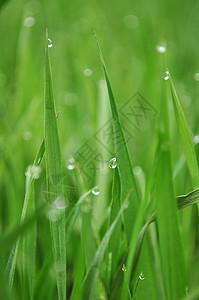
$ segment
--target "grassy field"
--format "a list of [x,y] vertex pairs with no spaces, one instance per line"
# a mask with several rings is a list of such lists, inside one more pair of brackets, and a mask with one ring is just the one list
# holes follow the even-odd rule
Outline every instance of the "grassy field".
[[91,299],[130,300],[184,300],[199,299],[199,216],[198,212],[199,190],[199,111],[198,98],[199,92],[198,19],[199,3],[195,1],[141,1],[137,2],[123,1],[44,1],[7,0],[0,3],[0,299],[34,299],[83,300]]

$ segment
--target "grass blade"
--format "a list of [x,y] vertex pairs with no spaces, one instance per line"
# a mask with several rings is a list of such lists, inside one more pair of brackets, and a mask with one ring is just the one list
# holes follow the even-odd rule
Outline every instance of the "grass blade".
[[175,200],[173,183],[172,180],[172,171],[170,147],[169,145],[170,137],[168,106],[167,85],[167,81],[164,80],[162,106],[162,128],[165,129],[160,132],[160,158],[158,163],[157,176],[157,220],[159,236],[160,252],[164,282],[165,283],[166,299],[179,299],[185,295],[185,271],[183,251],[177,213],[177,204]]
[[[27,228],[27,224],[31,223],[37,219],[34,215],[32,219],[30,219],[28,223],[23,225],[26,215],[28,206],[31,201],[31,192],[33,188],[35,179],[34,176],[34,168],[38,168],[42,160],[44,154],[45,148],[44,139],[41,144],[38,152],[35,159],[34,163],[32,167],[28,182],[26,188],[24,203],[21,216],[21,226],[15,230],[12,234],[7,237],[8,241],[12,240],[16,235],[18,238],[18,235],[21,231],[21,229]],[[19,237],[17,241],[13,248],[9,257],[5,272],[8,279],[9,286],[10,290],[12,289],[13,281],[15,272],[17,257],[20,239]],[[0,244],[2,240],[4,245],[5,243],[6,237],[0,241]]]
[[132,190],[132,193],[130,197],[129,204],[129,208],[124,213],[124,220],[126,232],[128,240],[130,240],[131,236],[132,229],[134,222],[138,209],[140,201],[139,197],[139,193],[137,188],[135,179],[132,170],[130,159],[123,132],[120,123],[116,105],[110,83],[106,69],[101,50],[96,36],[96,39],[98,47],[101,61],[104,73],[108,91],[113,121],[114,139],[115,142],[116,156],[120,177],[121,183],[121,198],[123,203],[126,198],[130,190]]
[[97,279],[98,274],[99,270],[99,266],[100,266],[103,259],[106,248],[107,245],[113,232],[118,221],[122,213],[127,207],[129,202],[130,194],[129,192],[129,194],[123,203],[115,219],[111,225],[109,229],[105,235],[98,248],[90,268],[87,274],[82,288],[83,290],[83,299],[92,299],[92,294],[96,279]]
[[190,174],[192,182],[194,188],[198,188],[199,186],[199,172],[197,159],[192,140],[185,116],[181,106],[174,86],[173,81],[170,74],[169,73],[171,91],[175,114],[179,133],[182,145],[186,159]]
[[54,101],[52,83],[51,67],[50,63],[48,43],[48,32],[46,33],[45,60],[45,107],[44,111],[45,115],[45,138],[46,160],[47,191],[48,197],[48,201],[54,208],[54,214],[59,217],[55,220],[50,218],[50,224],[52,244],[54,258],[54,262],[56,267],[56,272],[58,295],[59,300],[66,299],[66,255],[65,232],[65,213],[64,209],[57,208],[55,200],[60,199],[66,201],[64,193],[63,182],[62,168],[61,159],[61,154],[56,120],[56,116],[54,106]]
[[[111,254],[111,272],[109,276],[110,280],[111,282],[112,280],[116,270],[118,259],[119,250],[118,243],[120,244],[121,234],[121,219],[119,219],[117,224],[110,239],[108,247],[108,252],[110,256]],[[112,196],[111,212],[110,217],[110,224],[113,222],[119,211],[121,206],[120,197],[120,180],[119,175],[117,167],[114,171],[113,179]]]

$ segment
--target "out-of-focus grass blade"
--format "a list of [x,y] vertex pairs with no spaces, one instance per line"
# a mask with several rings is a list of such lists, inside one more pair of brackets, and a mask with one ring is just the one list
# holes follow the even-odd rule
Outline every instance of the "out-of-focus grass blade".
[[156,186],[157,194],[157,222],[159,234],[160,251],[162,270],[165,285],[166,299],[178,299],[185,295],[185,271],[184,258],[179,226],[177,212],[177,204],[175,200],[173,183],[172,180],[172,168],[171,164],[170,141],[169,117],[168,110],[167,81],[164,81],[163,90],[161,120],[162,124],[161,126],[162,130],[159,137],[160,144],[159,146],[160,158],[158,164],[156,180],[157,188]]
[[[111,282],[115,273],[118,260],[119,249],[118,244],[120,244],[121,230],[121,219],[120,219],[115,227],[115,228],[110,238],[108,249],[109,258],[111,259],[111,265],[107,267],[110,268],[110,271],[109,278]],[[114,171],[113,179],[112,194],[112,200],[110,216],[110,225],[113,222],[119,211],[121,206],[120,197],[120,180],[119,175],[117,167]]]
[[99,268],[102,262],[106,248],[111,236],[120,217],[123,212],[127,207],[129,203],[129,200],[131,192],[130,192],[125,200],[122,205],[115,219],[111,225],[109,229],[105,235],[98,248],[93,261],[84,281],[82,288],[83,290],[83,299],[93,299],[92,296],[93,289],[99,272]]
[[[20,227],[15,229],[7,238],[8,241],[12,240],[16,237],[22,232],[22,230],[26,229],[29,224],[36,220],[36,216],[33,216],[27,223],[23,224],[26,216],[27,208],[31,199],[31,192],[34,187],[34,182],[35,178],[34,173],[34,168],[38,168],[42,160],[44,154],[45,148],[44,139],[41,144],[33,165],[32,168],[33,171],[30,174],[26,188],[24,203],[21,216],[21,223]],[[9,257],[5,272],[7,276],[9,284],[10,289],[12,289],[12,287],[14,276],[19,245],[20,239],[18,238],[17,242],[13,248]],[[0,241],[0,245],[2,240],[3,242],[4,246],[5,244],[6,237],[3,237]]]
[[116,152],[116,157],[120,176],[121,184],[121,198],[123,202],[126,197],[131,189],[132,193],[130,197],[129,204],[129,208],[124,213],[124,222],[128,240],[130,240],[133,226],[140,202],[138,189],[137,188],[135,179],[133,174],[130,160],[125,140],[123,132],[120,123],[116,105],[110,83],[106,69],[102,54],[97,38],[95,33],[95,35],[99,51],[101,61],[104,73],[108,91],[110,104],[112,113],[113,123],[114,137]]
[[192,183],[194,188],[198,188],[199,186],[199,172],[197,159],[192,140],[185,116],[178,98],[172,79],[170,74],[169,74],[171,90],[174,108],[177,123],[180,137],[187,163],[191,177]]
[[57,220],[50,219],[50,224],[52,243],[56,273],[57,282],[58,296],[59,300],[62,300],[66,299],[66,254],[65,231],[65,210],[60,208],[56,207],[56,202],[59,198],[63,202],[62,205],[66,204],[66,198],[64,194],[63,176],[62,172],[61,155],[58,133],[56,116],[54,106],[54,100],[52,84],[52,78],[48,44],[48,33],[46,30],[45,62],[45,107],[44,111],[45,117],[45,142],[46,164],[47,187],[48,201],[54,208],[55,215],[58,216]]

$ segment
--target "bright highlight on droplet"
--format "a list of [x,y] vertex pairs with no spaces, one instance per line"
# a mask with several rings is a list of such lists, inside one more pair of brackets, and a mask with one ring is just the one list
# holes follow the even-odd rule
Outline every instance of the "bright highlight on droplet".
[[85,71],[83,72],[84,76],[89,77],[91,76],[93,72],[92,71],[91,69],[87,68],[83,70]]
[[143,272],[141,272],[139,276],[140,281],[141,280],[145,280],[145,277]]
[[30,27],[34,26],[35,22],[35,18],[31,17],[27,17],[24,21],[24,26],[26,27]]
[[51,39],[49,37],[48,39],[48,48],[52,48],[53,44]]
[[72,170],[75,169],[75,161],[73,157],[72,157],[68,159],[66,165],[66,166],[68,170]]
[[164,80],[168,80],[169,78],[169,71],[167,70],[164,74],[164,76],[162,77]]
[[34,179],[38,179],[40,176],[41,171],[41,167],[32,165],[28,166],[28,167],[25,173],[26,177],[31,177],[31,175]]
[[156,50],[160,53],[165,53],[167,49],[166,50],[166,45],[165,44],[161,44],[156,46]]
[[118,166],[117,165],[116,157],[112,158],[109,162],[109,168],[114,169]]
[[122,269],[123,272],[126,272],[127,270],[125,264],[123,264]]
[[96,196],[100,194],[100,191],[98,187],[97,186],[92,189],[92,194]]

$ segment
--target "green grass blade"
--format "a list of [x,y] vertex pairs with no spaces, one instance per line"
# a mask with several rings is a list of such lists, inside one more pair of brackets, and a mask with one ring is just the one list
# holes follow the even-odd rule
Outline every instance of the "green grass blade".
[[[28,206],[31,201],[31,192],[33,188],[34,184],[34,180],[35,180],[33,172],[30,174],[26,188],[24,203],[21,216],[21,223],[20,227],[15,229],[8,237],[3,237],[0,241],[0,245],[2,241],[3,246],[4,245],[6,244],[6,240],[11,241],[14,239],[16,240],[16,238],[22,231],[22,230],[26,229],[28,225],[36,220],[36,216],[33,216],[27,223],[23,224],[26,216]],[[12,289],[13,281],[15,272],[17,257],[20,239],[18,238],[17,242],[13,248],[9,257],[5,272],[7,276],[9,284],[9,288]],[[32,169],[39,166],[42,160],[44,154],[45,148],[44,139],[41,144],[38,152],[35,159]]]
[[48,43],[48,33],[46,33],[45,62],[45,107],[44,111],[45,117],[45,140],[46,166],[47,186],[48,202],[54,207],[54,211],[58,218],[56,221],[50,219],[50,224],[52,244],[53,251],[54,257],[54,261],[56,269],[57,286],[58,292],[58,296],[59,300],[62,300],[66,299],[66,254],[65,231],[65,213],[64,209],[57,208],[54,204],[56,200],[60,197],[66,201],[64,193],[62,169],[61,154],[58,133],[56,116],[54,106],[54,101],[52,83],[52,78],[50,61]]
[[169,143],[170,141],[169,117],[168,110],[167,81],[164,81],[162,104],[162,124],[161,128],[165,128],[160,133],[160,158],[158,164],[156,181],[157,187],[157,220],[159,236],[160,250],[163,277],[164,279],[166,295],[166,299],[178,299],[185,295],[185,271],[184,258],[179,226],[177,212],[177,202],[175,201],[174,190],[172,179],[172,171],[170,147]]
[[129,204],[129,208],[124,213],[124,222],[128,240],[130,240],[133,226],[138,209],[140,200],[139,197],[139,193],[137,188],[135,179],[133,174],[129,155],[124,136],[120,123],[116,105],[110,83],[106,69],[102,54],[97,38],[96,38],[100,56],[101,61],[104,73],[108,91],[113,121],[114,137],[117,163],[119,171],[121,183],[121,198],[123,202],[126,197],[131,189],[133,194],[131,194]]
[[127,207],[129,203],[130,193],[132,192],[130,192],[125,200],[122,205],[115,219],[108,230],[100,244],[97,250],[94,258],[90,268],[87,274],[82,287],[83,291],[83,299],[92,299],[92,294],[95,283],[96,280],[99,272],[99,268],[102,262],[106,248],[117,223],[123,212]]
[[190,174],[192,182],[194,188],[198,188],[199,186],[199,172],[197,159],[192,140],[185,116],[176,92],[171,75],[169,75],[170,81],[171,90],[174,108],[179,133],[182,145],[186,159]]
[[[108,247],[108,252],[110,256],[111,254],[111,268],[109,277],[111,282],[115,273],[118,261],[119,249],[118,244],[120,244],[121,234],[121,219],[119,219],[117,224],[110,239]],[[110,223],[111,225],[119,211],[121,206],[120,197],[121,190],[120,185],[120,180],[119,175],[117,167],[114,171],[113,179],[112,196],[112,200],[110,218]]]

